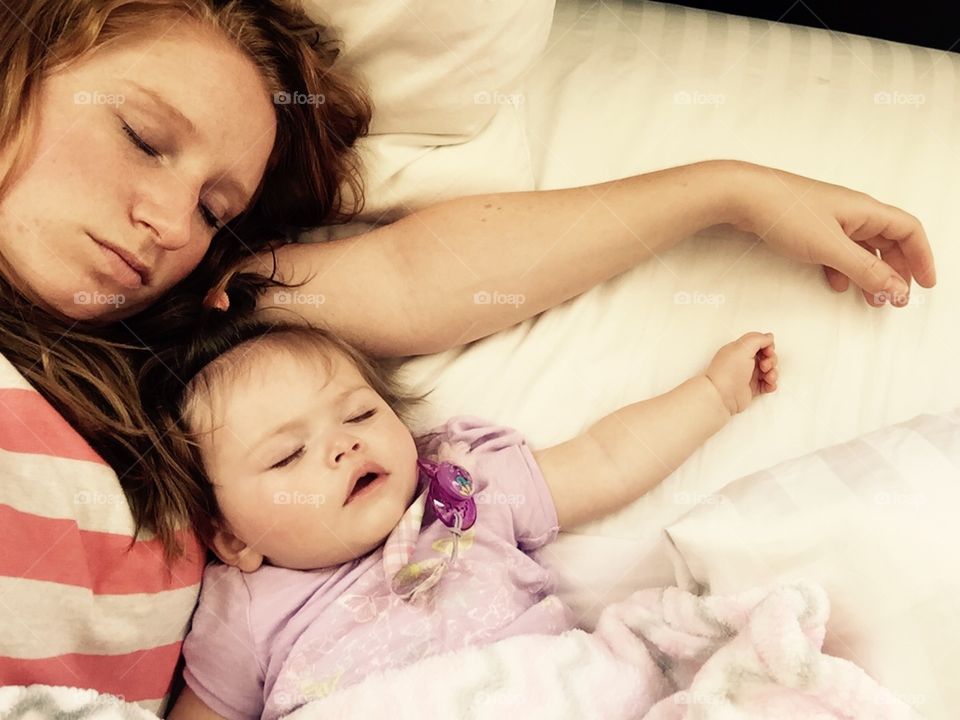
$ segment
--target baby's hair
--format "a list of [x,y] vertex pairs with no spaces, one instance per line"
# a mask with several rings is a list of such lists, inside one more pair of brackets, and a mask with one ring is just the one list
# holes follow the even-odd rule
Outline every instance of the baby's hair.
[[252,370],[265,353],[276,351],[292,352],[295,357],[316,357],[330,370],[336,357],[348,361],[406,425],[410,426],[414,411],[425,399],[429,392],[419,395],[413,393],[398,380],[396,369],[374,361],[352,345],[325,329],[293,322],[270,322],[251,318],[250,294],[238,293],[234,282],[229,312],[210,309],[200,331],[187,348],[182,350],[175,363],[169,358],[158,358],[140,379],[144,389],[149,388],[150,407],[163,427],[174,429],[169,435],[169,450],[191,477],[191,487],[184,490],[192,500],[189,510],[190,521],[200,540],[209,548],[223,517],[199,450],[198,437],[214,428],[198,419],[199,408],[209,407],[213,390],[219,384],[236,380],[241,373]]

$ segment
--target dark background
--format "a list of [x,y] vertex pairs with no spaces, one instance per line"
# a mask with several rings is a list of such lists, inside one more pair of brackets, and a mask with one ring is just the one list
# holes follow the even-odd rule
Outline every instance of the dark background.
[[823,0],[680,0],[672,0],[671,4],[720,11],[728,13],[783,22],[863,35],[956,52],[960,52],[960,4],[955,0],[944,0],[940,2],[876,2],[835,0],[831,2]]

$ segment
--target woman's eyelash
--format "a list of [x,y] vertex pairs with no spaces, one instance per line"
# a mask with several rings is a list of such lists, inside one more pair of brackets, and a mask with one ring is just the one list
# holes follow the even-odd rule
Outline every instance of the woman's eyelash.
[[[122,123],[123,130],[127,135],[133,144],[145,154],[152,158],[159,157],[160,153],[147,143],[124,121]],[[198,207],[205,223],[213,230],[218,231],[223,226],[220,221],[204,204],[200,204]]]
[[142,140],[142,139],[126,122],[122,122],[123,129],[133,143],[142,151],[151,157],[158,157],[159,153],[151,146]]
[[298,450],[273,465],[272,465],[270,469],[279,469],[288,465],[303,455],[305,451],[305,446],[301,446]]
[[368,419],[376,414],[376,409],[371,409],[361,415],[346,421],[352,423],[359,422],[363,420]]

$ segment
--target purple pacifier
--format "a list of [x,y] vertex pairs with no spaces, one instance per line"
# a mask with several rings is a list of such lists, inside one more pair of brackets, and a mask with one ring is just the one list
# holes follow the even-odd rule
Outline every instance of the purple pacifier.
[[461,467],[448,462],[437,462],[418,458],[418,465],[421,471],[429,480],[427,495],[427,507],[432,508],[440,521],[449,528],[456,528],[458,515],[460,519],[460,531],[467,530],[475,523],[477,515],[476,501],[473,497],[474,488],[472,479],[467,471]]

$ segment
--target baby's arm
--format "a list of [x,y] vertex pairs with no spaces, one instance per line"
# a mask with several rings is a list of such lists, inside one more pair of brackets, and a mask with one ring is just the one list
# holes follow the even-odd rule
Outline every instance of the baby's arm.
[[772,334],[749,333],[720,349],[704,374],[692,378],[663,395],[624,407],[600,420],[580,435],[566,442],[534,453],[555,503],[561,529],[566,529],[601,517],[624,506],[645,493],[669,475],[734,415],[745,409],[755,395],[776,390],[777,364]]
[[187,686],[185,686],[168,716],[168,720],[225,720],[222,716],[218,714],[211,709]]

